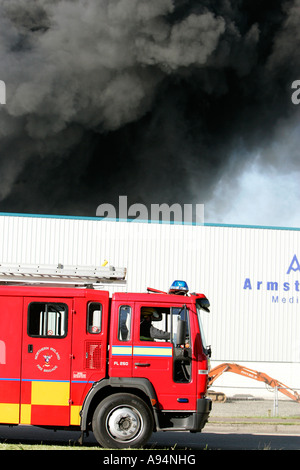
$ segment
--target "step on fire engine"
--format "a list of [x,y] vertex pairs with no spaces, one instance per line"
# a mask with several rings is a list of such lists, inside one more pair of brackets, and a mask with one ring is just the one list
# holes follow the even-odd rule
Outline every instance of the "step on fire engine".
[[204,342],[200,314],[201,310],[209,311],[209,302],[203,294],[189,294],[186,282],[180,281],[174,282],[168,293],[150,289],[145,293],[113,293],[103,290],[105,285],[125,284],[126,270],[107,266],[96,269],[84,267],[0,265],[0,423],[12,425],[32,425],[44,427],[76,429],[81,431],[80,441],[91,430],[101,446],[113,448],[140,447],[146,443],[153,431],[201,431],[207,421],[211,408],[211,400],[207,398],[209,351]]

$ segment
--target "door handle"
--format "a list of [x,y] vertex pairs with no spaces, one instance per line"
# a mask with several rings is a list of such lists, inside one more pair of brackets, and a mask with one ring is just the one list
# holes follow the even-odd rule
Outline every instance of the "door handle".
[[33,345],[32,344],[28,344],[28,353],[33,353]]
[[150,363],[135,363],[134,365],[137,367],[149,367],[150,365]]

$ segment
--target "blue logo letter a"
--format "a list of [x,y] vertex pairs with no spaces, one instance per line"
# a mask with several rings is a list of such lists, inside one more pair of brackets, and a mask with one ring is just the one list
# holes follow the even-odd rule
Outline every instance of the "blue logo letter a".
[[[296,255],[294,255],[287,272],[287,274],[290,274],[291,271],[300,271],[300,265]],[[295,267],[292,266],[295,264]]]

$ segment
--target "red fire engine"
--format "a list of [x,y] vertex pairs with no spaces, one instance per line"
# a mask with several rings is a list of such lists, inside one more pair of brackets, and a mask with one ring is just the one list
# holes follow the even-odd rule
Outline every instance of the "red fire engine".
[[186,283],[177,280],[168,293],[148,289],[148,293],[115,293],[110,296],[109,292],[97,288],[103,283],[124,283],[126,271],[109,267],[91,271],[59,266],[54,268],[9,266],[2,269],[0,292],[0,423],[12,425],[32,425],[43,427],[81,429],[81,439],[91,430],[101,446],[113,448],[139,447],[145,444],[153,431],[201,431],[207,421],[211,407],[211,400],[207,397],[209,350],[205,345],[200,315],[201,308],[209,312],[209,302],[203,294],[188,294]]

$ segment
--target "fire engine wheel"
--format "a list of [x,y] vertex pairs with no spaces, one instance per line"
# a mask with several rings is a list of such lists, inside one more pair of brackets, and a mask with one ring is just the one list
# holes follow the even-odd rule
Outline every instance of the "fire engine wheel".
[[153,417],[149,408],[144,401],[134,395],[128,394],[116,394],[106,398],[100,403],[95,410],[92,423],[94,436],[102,447],[116,448],[139,447],[143,446],[151,436],[153,428]]

